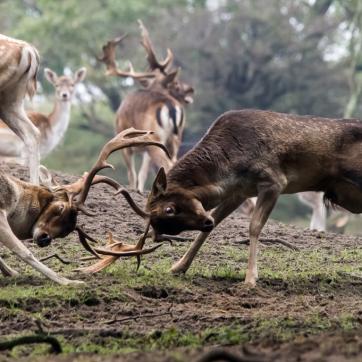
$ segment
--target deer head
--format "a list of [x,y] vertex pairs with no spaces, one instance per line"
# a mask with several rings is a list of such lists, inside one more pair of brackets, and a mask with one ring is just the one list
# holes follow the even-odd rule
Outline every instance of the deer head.
[[[43,166],[41,169],[41,179],[44,186],[40,189],[41,195],[39,198],[42,205],[40,214],[32,229],[33,239],[39,246],[43,247],[49,245],[54,238],[66,236],[74,230],[78,231],[81,243],[89,251],[98,256],[89,245],[85,239],[95,241],[77,226],[77,218],[79,211],[89,216],[94,216],[85,208],[85,202],[89,193],[91,186],[100,183],[105,183],[111,186],[120,192],[123,192],[121,186],[114,180],[105,176],[97,175],[99,171],[105,168],[113,168],[113,166],[106,161],[110,154],[120,149],[128,147],[145,146],[149,146],[153,145],[161,148],[167,153],[165,146],[153,140],[151,136],[152,132],[146,131],[140,131],[130,128],[120,133],[106,144],[101,151],[97,161],[90,171],[86,173],[74,183],[67,185],[59,185],[48,171]],[[129,256],[130,248],[127,249],[128,254],[124,256]],[[131,255],[137,255],[137,250]],[[146,253],[141,250],[139,254]]]
[[193,103],[193,98],[194,90],[192,86],[179,80],[180,69],[172,69],[174,58],[173,52],[169,49],[167,49],[167,54],[165,59],[161,61],[158,60],[148,31],[141,20],[138,21],[141,32],[141,43],[146,51],[146,58],[150,70],[157,74],[155,81],[170,92],[171,95],[179,101],[186,104]]
[[115,57],[116,53],[116,46],[120,44],[128,35],[124,35],[109,41],[102,48],[103,52],[102,56],[98,57],[98,60],[105,63],[107,68],[106,75],[113,75],[123,77],[130,77],[137,81],[143,86],[148,89],[161,89],[169,92],[175,98],[179,101],[186,104],[193,102],[193,97],[194,89],[189,85],[178,80],[179,73],[179,69],[171,69],[173,64],[174,56],[171,50],[167,48],[167,53],[166,58],[161,61],[157,59],[148,31],[140,20],[138,20],[141,31],[141,43],[146,51],[146,57],[149,67],[149,72],[136,72],[130,62],[128,70],[124,71],[117,68]]
[[58,76],[55,72],[48,68],[47,67],[44,71],[45,76],[50,83],[55,87],[55,91],[57,100],[62,101],[70,101],[73,95],[75,86],[84,80],[86,75],[86,68],[82,68],[78,69],[75,73],[73,77],[62,75],[64,76]]
[[132,208],[138,215],[147,220],[147,223],[151,225],[154,231],[154,237],[157,241],[158,236],[163,234],[176,235],[187,230],[197,230],[205,232],[210,232],[214,227],[214,220],[206,210],[193,192],[185,189],[179,190],[175,189],[171,190],[167,190],[167,180],[165,171],[161,167],[154,181],[151,192],[148,198],[146,210],[142,210],[134,201],[128,193],[121,192]]

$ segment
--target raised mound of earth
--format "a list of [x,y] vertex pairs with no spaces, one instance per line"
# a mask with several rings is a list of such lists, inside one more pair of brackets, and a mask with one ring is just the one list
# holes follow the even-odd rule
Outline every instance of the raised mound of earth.
[[[208,242],[201,250],[189,272],[182,276],[171,275],[169,268],[187,249],[188,243],[165,244],[153,254],[144,256],[140,269],[136,272],[136,259],[120,260],[107,269],[95,275],[84,275],[72,270],[95,261],[81,261],[87,254],[80,245],[75,234],[54,242],[48,248],[40,249],[30,242],[26,245],[40,258],[55,252],[72,263],[66,266],[54,258],[44,262],[62,275],[86,281],[86,287],[61,287],[49,281],[0,246],[0,254],[12,266],[21,272],[21,276],[14,278],[0,277],[0,342],[39,332],[39,328],[58,339],[63,348],[63,355],[50,356],[46,345],[24,346],[0,353],[0,361],[158,361],[196,361],[205,353],[217,347],[229,351],[250,361],[362,361],[362,243],[360,237],[314,232],[270,221],[264,229],[259,261],[260,279],[256,288],[250,289],[243,284],[248,253],[247,241],[248,220],[235,213],[213,231]],[[119,240],[132,243],[142,234],[144,222],[132,212],[121,196],[114,197],[113,190],[98,184],[91,191],[86,205],[98,215],[93,218],[81,216],[78,223],[101,244],[105,244],[109,231]],[[27,170],[18,166],[0,165],[2,170],[20,177],[27,177]],[[56,173],[59,183],[72,182],[76,177]],[[139,203],[145,203],[145,196],[131,193]],[[294,250],[278,242],[283,240],[299,249]],[[197,233],[184,234],[193,236]]]

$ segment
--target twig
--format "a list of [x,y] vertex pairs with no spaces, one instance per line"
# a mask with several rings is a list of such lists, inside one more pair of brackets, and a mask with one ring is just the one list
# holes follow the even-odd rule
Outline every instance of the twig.
[[[284,240],[280,239],[271,239],[261,238],[257,240],[261,241],[259,242],[265,243],[280,244],[284,246],[293,250],[298,250],[300,249],[296,246]],[[248,239],[244,239],[237,243],[243,244],[247,244],[247,246],[250,242],[250,240]]]
[[140,314],[136,316],[127,317],[120,319],[115,319],[103,322],[105,324],[112,324],[118,322],[122,322],[130,320],[136,320],[140,318],[150,318],[157,317],[161,316],[168,315],[172,316],[172,312],[173,304],[172,302],[167,309],[167,312],[160,313],[156,314]]
[[64,259],[57,254],[58,253],[54,253],[52,254],[51,254],[47,256],[40,259],[41,262],[43,262],[52,258],[56,258],[57,259],[62,263],[67,265],[72,263],[74,262]]
[[131,320],[137,320],[141,318],[143,319],[148,318],[153,318],[167,315],[172,316],[172,312],[171,311],[167,311],[169,312],[165,312],[156,314],[140,314],[136,316],[127,317],[120,319],[116,319],[105,321],[102,323],[109,325],[116,323],[120,323]]
[[0,343],[0,351],[10,350],[17,346],[27,344],[33,344],[46,343],[50,345],[51,347],[50,352],[56,354],[58,354],[62,352],[62,348],[58,340],[54,337],[42,334],[36,334],[36,335],[20,337],[9,341],[1,342]]

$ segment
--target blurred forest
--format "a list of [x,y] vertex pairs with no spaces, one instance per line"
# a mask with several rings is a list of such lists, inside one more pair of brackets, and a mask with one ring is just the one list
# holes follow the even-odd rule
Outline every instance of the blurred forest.
[[[88,71],[84,86],[79,87],[72,113],[71,125],[63,144],[43,162],[51,168],[78,174],[90,167],[102,144],[113,135],[115,113],[124,95],[136,89],[130,81],[104,76],[105,68],[97,60],[101,47],[108,39],[125,33],[129,34],[118,54],[119,65],[124,68],[130,58],[138,71],[146,68],[145,54],[141,46],[137,19],[142,19],[149,31],[158,53],[163,57],[168,46],[175,52],[175,64],[182,67],[181,79],[192,84],[196,91],[194,104],[187,107],[187,127],[184,140],[187,147],[196,142],[218,115],[228,110],[252,107],[292,113],[320,115],[334,117],[362,117],[362,109],[359,99],[362,88],[362,1],[356,0],[125,0],[0,0],[0,32],[32,43],[40,50],[42,69],[47,66],[59,73],[73,71],[84,65]],[[291,197],[284,197],[273,216],[279,219],[303,218],[308,211]],[[38,79],[42,85],[40,95],[28,106],[47,112],[52,107],[53,87],[45,81],[42,70]],[[118,178],[126,184],[126,175],[119,155],[112,160],[118,163]]]

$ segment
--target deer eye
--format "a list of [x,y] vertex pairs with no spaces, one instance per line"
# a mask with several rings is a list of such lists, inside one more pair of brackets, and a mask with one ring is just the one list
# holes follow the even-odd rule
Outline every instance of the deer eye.
[[165,212],[167,215],[171,215],[175,214],[175,209],[173,207],[169,206],[165,208]]

